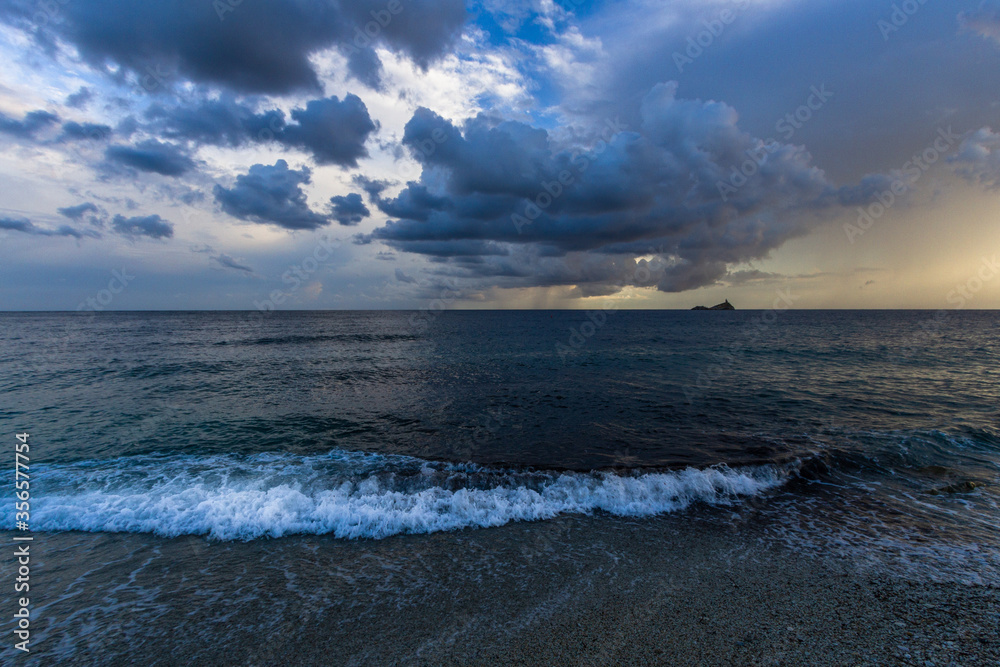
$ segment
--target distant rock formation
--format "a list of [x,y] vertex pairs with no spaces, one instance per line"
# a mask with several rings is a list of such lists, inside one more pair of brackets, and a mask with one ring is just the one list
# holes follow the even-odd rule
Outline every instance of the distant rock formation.
[[728,302],[728,298],[726,301],[720,304],[711,307],[699,306],[694,307],[692,310],[709,310],[716,311],[725,310],[730,311],[735,310],[734,306]]

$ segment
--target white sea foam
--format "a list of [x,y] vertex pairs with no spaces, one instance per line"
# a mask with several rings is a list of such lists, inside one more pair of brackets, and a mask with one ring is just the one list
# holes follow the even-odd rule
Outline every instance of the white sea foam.
[[[422,533],[545,519],[564,513],[606,512],[625,516],[645,516],[681,510],[696,502],[725,505],[779,486],[789,477],[784,467],[764,466],[736,469],[725,467],[639,474],[520,471],[428,462],[406,457],[393,457],[334,451],[326,456],[305,457],[292,455],[132,457],[48,467],[35,471],[31,521],[33,530],[78,530],[100,532],[146,532],[162,535],[207,534],[221,540],[248,539],[296,534],[331,534],[343,538],[381,538],[400,533]],[[6,515],[4,527],[13,528],[13,513]]]

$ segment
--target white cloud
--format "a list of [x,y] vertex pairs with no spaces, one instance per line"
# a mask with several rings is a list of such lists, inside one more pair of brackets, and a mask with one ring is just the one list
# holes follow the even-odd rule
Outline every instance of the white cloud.
[[995,132],[989,127],[983,127],[965,138],[959,147],[957,154],[948,161],[957,165],[956,172],[968,180],[987,185],[994,188],[1000,187],[1000,133]]

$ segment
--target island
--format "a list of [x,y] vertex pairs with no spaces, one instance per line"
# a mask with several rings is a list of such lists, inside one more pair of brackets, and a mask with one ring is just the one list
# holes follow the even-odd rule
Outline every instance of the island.
[[710,310],[714,311],[725,310],[730,311],[735,310],[734,306],[729,303],[728,299],[720,304],[711,307],[699,306],[694,307],[692,310]]

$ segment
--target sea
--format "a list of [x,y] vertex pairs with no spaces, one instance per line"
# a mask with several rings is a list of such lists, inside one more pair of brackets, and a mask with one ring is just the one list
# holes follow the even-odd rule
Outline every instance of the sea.
[[[480,587],[496,553],[544,553],[521,563],[536,578],[562,559],[588,558],[588,530],[646,531],[650,539],[668,539],[670,523],[705,526],[705,540],[733,521],[754,521],[753,537],[796,551],[819,552],[921,581],[1000,585],[1000,313],[984,311],[346,311],[342,312],[117,312],[0,314],[0,440],[6,443],[7,479],[13,482],[16,433],[30,434],[30,530],[17,530],[12,483],[0,517],[3,540],[32,535],[36,655],[71,662],[113,648],[123,660],[141,646],[181,646],[192,652],[255,644],[336,612],[353,634],[380,618]],[[3,587],[14,577],[13,546],[3,548]],[[364,664],[362,643],[332,663]],[[138,663],[170,662],[164,653]]]

